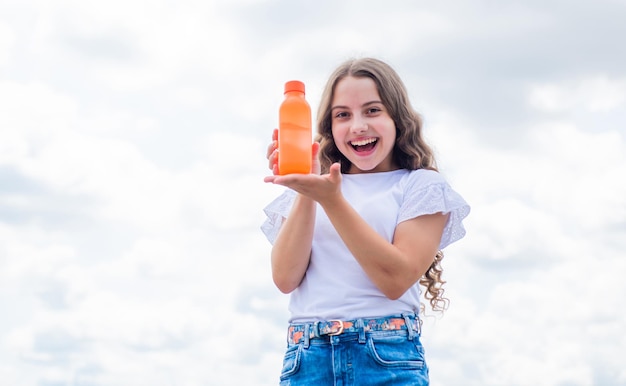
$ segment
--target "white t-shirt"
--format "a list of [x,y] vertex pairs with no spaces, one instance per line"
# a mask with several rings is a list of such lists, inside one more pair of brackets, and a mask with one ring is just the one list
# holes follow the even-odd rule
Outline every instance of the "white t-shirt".
[[[390,300],[376,287],[347,248],[331,223],[323,209],[318,203],[310,264],[301,285],[291,293],[289,309],[291,313],[290,322],[307,322],[337,319],[343,320],[399,314],[406,312],[418,312],[420,303],[420,290],[418,282],[397,300]],[[345,198],[367,223],[391,243],[397,224],[421,215],[442,212],[451,214],[444,229],[439,250],[466,235],[461,221],[469,214],[470,208],[461,196],[455,192],[438,172],[423,169],[411,171],[404,169],[378,173],[342,174],[342,192]],[[288,189],[264,209],[267,218],[261,228],[270,242],[274,243],[283,220],[289,215],[296,193]]]

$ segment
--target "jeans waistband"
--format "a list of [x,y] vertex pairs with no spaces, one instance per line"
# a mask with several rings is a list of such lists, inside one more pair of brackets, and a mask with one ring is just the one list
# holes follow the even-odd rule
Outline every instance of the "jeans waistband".
[[339,320],[318,321],[309,323],[295,324],[291,324],[288,329],[288,344],[299,344],[305,337],[308,329],[308,339],[320,338],[326,336],[334,336],[352,332],[386,331],[401,330],[410,330],[420,335],[421,321],[416,315],[399,316],[396,315],[392,316],[377,318],[365,318],[345,321]]

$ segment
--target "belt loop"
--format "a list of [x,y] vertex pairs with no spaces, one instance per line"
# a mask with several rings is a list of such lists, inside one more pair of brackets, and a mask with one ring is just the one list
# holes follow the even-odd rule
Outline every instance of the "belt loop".
[[311,325],[310,323],[306,323],[304,329],[304,348],[307,349],[309,348],[310,344],[310,339],[311,333],[310,335],[311,329]]
[[358,340],[360,344],[364,344],[366,342],[365,335],[365,331],[363,319],[357,319],[355,323],[355,326],[358,330],[359,334],[359,338]]
[[316,338],[320,338],[319,329],[319,321],[315,321],[312,326],[313,332],[313,336]]
[[402,316],[404,318],[406,326],[408,333],[408,341],[412,341],[415,335],[415,332],[413,327],[413,323],[410,318],[410,314],[403,313]]

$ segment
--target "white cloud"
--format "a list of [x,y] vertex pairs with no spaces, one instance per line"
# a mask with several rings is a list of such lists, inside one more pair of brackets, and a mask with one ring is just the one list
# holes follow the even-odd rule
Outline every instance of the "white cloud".
[[614,79],[605,75],[598,75],[579,80],[573,81],[569,80],[564,82],[556,83],[545,83],[533,85],[530,92],[530,105],[542,111],[549,112],[558,112],[576,110],[583,110],[593,113],[610,111],[625,107],[626,101],[626,79]]
[[37,82],[30,82],[26,84],[3,80],[0,84],[0,100],[1,106],[0,124],[2,128],[0,135],[11,135],[12,132],[19,131],[33,139],[43,141],[71,127],[75,118],[77,106],[72,98],[54,91],[47,85]]
[[[622,279],[626,208],[624,107],[626,90],[622,59],[612,50],[610,63],[597,41],[611,42],[608,30],[621,37],[616,9],[599,29],[586,29],[589,40],[577,39],[576,47],[568,47],[571,36],[581,36],[575,26],[612,8],[610,2],[595,3],[592,14],[577,5],[562,13],[557,3],[457,5],[445,10],[435,4],[380,8],[365,1],[347,4],[315,3],[300,20],[294,20],[289,3],[246,0],[235,2],[16,2],[0,4],[0,308],[9,310],[0,320],[0,377],[12,385],[95,384],[276,385],[284,347],[287,300],[271,283],[269,245],[259,230],[263,207],[283,189],[261,182],[268,172],[265,155],[285,80],[297,77],[307,81],[307,97],[315,110],[326,77],[335,65],[352,54],[382,56],[401,71],[426,118],[425,133],[437,151],[441,171],[472,206],[465,239],[445,250],[444,273],[452,306],[440,320],[426,319],[424,339],[434,385],[558,385],[625,384],[623,351],[626,314],[617,306],[625,289]],[[575,54],[595,50],[582,60]]]
[[525,128],[518,147],[495,148],[487,141],[482,141],[479,129],[473,128],[451,113],[439,113],[435,126],[426,130],[440,153],[441,169],[474,207],[467,221],[468,237],[457,246],[448,249],[444,265],[452,306],[443,319],[427,327],[427,341],[439,350],[433,354],[433,380],[441,384],[456,384],[460,378],[468,385],[581,384],[620,384],[622,378],[619,360],[609,359],[623,356],[622,344],[613,342],[626,317],[622,311],[612,306],[624,290],[620,280],[608,272],[624,272],[624,264],[620,257],[626,245],[622,240],[626,210],[626,185],[621,177],[626,169],[626,143],[623,130],[607,127],[600,130],[591,130],[578,122],[579,111],[564,110],[556,120],[553,116]]
[[3,23],[0,23],[0,69],[8,62],[11,55],[12,49],[15,43],[15,35],[11,27]]

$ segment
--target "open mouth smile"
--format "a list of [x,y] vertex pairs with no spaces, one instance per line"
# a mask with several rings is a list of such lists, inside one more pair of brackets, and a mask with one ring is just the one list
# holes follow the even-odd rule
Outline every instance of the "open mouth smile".
[[371,138],[366,138],[355,140],[349,142],[353,149],[357,152],[364,152],[371,151],[376,145],[378,141],[378,138],[370,137]]

